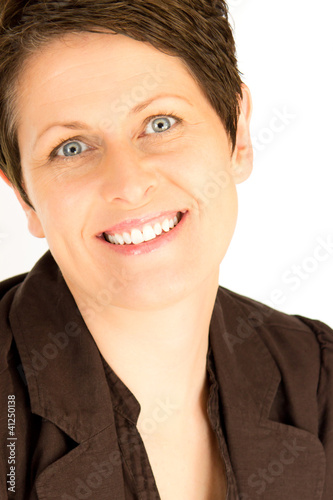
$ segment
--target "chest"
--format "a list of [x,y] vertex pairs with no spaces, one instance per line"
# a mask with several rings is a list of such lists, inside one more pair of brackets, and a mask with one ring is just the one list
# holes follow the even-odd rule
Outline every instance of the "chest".
[[145,446],[161,500],[216,500],[226,500],[227,484],[224,462],[220,455],[217,439],[211,428],[205,435],[192,436],[179,440],[155,439],[146,440]]

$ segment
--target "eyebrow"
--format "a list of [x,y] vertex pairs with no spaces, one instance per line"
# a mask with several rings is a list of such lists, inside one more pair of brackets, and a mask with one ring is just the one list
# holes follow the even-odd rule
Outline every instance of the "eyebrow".
[[[177,98],[186,101],[189,105],[193,107],[193,102],[192,104],[185,96],[181,96],[173,94],[160,94],[144,101],[134,107],[129,111],[128,116],[133,116],[131,115],[137,114],[145,109],[153,102],[159,99],[167,97]],[[33,147],[35,149],[37,143],[44,134],[51,129],[58,126],[69,129],[73,129],[78,130],[76,129],[88,130],[90,127],[86,123],[79,121],[75,121],[68,123],[56,122],[48,126],[44,129],[41,132],[38,136]]]

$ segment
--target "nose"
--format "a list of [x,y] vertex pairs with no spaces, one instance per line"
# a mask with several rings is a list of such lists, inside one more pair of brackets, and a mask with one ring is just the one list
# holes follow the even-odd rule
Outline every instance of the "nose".
[[113,202],[126,204],[135,206],[140,205],[145,202],[149,190],[150,196],[156,188],[158,183],[158,173],[149,166],[141,154],[128,144],[115,146],[106,157],[102,168],[103,172],[100,181],[100,191],[104,200],[109,203]]

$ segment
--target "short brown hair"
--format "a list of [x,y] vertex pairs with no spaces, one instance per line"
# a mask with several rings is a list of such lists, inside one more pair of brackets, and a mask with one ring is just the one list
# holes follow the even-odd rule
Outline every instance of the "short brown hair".
[[232,152],[235,148],[237,125],[240,111],[239,102],[242,96],[240,72],[238,71],[234,38],[228,19],[228,8],[224,0],[67,0],[63,1],[43,0],[1,0],[0,13],[0,168],[19,191],[25,201],[33,208],[23,187],[22,171],[17,136],[17,111],[15,107],[17,93],[16,84],[23,66],[29,56],[37,52],[48,43],[69,33],[99,32],[104,29],[128,36],[138,41],[148,42],[158,50],[181,59],[220,117],[232,144]]

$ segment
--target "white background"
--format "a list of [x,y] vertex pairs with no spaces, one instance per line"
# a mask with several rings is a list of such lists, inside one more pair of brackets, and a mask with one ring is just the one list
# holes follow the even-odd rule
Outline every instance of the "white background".
[[[230,0],[231,23],[234,27],[240,69],[243,74],[243,81],[249,86],[252,93],[254,107],[251,130],[255,146],[254,172],[247,181],[237,187],[239,198],[239,215],[237,228],[227,254],[221,265],[220,284],[239,293],[268,304],[282,311],[318,319],[333,327],[333,249],[329,252],[323,248],[317,253],[321,241],[333,241],[332,213],[333,209],[332,117],[333,113],[331,92],[332,80],[331,54],[333,47],[331,24],[333,10],[331,0],[319,0],[315,3],[309,0],[282,0],[278,2],[263,0]],[[46,242],[32,237],[27,230],[25,216],[10,188],[0,182],[0,280],[29,270],[47,249]],[[291,281],[295,271],[297,265],[302,277],[295,281]],[[286,116],[283,120],[271,121],[281,113]],[[279,295],[281,300],[273,299]]]

